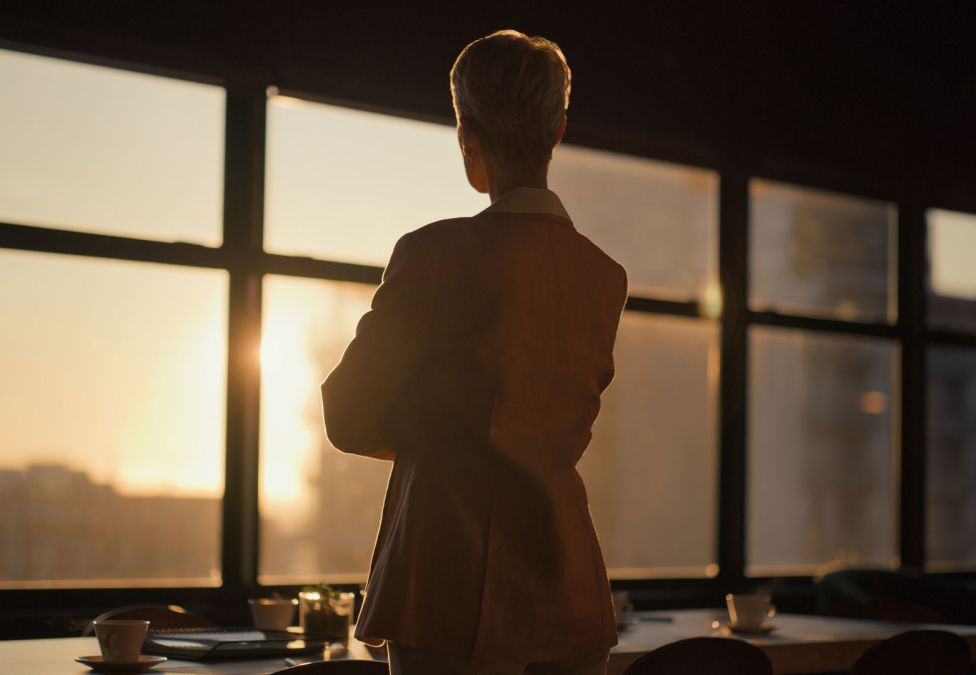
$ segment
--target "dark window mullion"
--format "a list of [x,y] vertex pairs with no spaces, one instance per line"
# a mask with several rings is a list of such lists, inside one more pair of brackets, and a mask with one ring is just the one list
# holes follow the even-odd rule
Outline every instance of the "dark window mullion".
[[227,92],[224,191],[224,248],[230,259],[225,489],[222,507],[222,576],[224,587],[232,592],[256,587],[258,559],[258,479],[260,372],[255,352],[261,335],[262,277],[258,264],[262,254],[263,230],[266,118],[266,96],[264,86],[228,86]]
[[901,563],[903,567],[921,570],[925,561],[926,420],[927,415],[926,318],[926,279],[927,257],[926,226],[923,208],[913,204],[898,204],[898,329],[901,339],[901,412],[900,511],[899,522]]
[[720,453],[718,535],[719,578],[726,589],[736,588],[742,584],[745,570],[746,528],[747,395],[748,222],[748,179],[744,173],[723,172],[721,176],[719,218],[719,264],[723,303],[720,349],[720,383],[719,387],[720,427],[719,447]]

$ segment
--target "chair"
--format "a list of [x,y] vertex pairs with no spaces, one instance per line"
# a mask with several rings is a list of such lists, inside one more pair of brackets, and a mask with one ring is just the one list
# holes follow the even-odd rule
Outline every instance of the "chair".
[[772,667],[770,661],[760,649],[744,641],[728,638],[697,637],[683,640],[663,646],[641,657],[626,668],[623,675],[678,675],[697,674],[720,675],[772,675]]
[[190,628],[208,628],[215,627],[213,623],[204,617],[187,612],[184,608],[174,605],[152,604],[136,604],[108,610],[89,622],[83,631],[81,636],[90,636],[94,634],[94,622],[111,619],[149,620],[151,629]]
[[852,669],[853,675],[917,675],[923,673],[927,675],[967,675],[969,671],[970,652],[967,642],[958,635],[946,631],[934,630],[917,630],[903,633],[882,641],[865,652],[858,660]]
[[924,577],[919,577],[897,571],[865,568],[840,568],[824,573],[816,582],[815,588],[818,614],[861,619],[923,623],[948,623],[967,624],[976,623],[976,597],[966,589]]
[[271,675],[390,675],[388,663],[382,661],[362,660],[336,660],[307,663],[298,665],[272,673]]

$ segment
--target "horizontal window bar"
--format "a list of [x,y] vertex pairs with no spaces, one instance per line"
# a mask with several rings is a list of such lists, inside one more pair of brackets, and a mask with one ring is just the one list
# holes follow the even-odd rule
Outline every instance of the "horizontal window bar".
[[632,296],[627,299],[625,308],[628,310],[651,313],[675,315],[681,316],[698,317],[701,315],[699,303],[696,301],[673,301]]
[[107,258],[214,268],[228,268],[234,260],[226,250],[181,242],[160,242],[109,235],[51,229],[6,223],[0,223],[0,248]]
[[931,330],[926,332],[925,337],[927,345],[945,345],[976,348],[976,334],[970,334],[941,330]]
[[747,318],[749,324],[803,329],[817,331],[862,335],[895,339],[901,337],[901,331],[898,326],[879,323],[862,323],[782,314],[768,311],[748,311]]

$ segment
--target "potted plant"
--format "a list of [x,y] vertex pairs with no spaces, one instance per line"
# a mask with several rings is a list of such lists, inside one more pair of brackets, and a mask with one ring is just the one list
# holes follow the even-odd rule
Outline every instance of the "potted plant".
[[316,585],[305,586],[299,594],[300,627],[303,633],[313,636],[326,638],[331,642],[337,642],[347,645],[348,641],[354,606],[354,593],[337,590],[326,584],[321,583]]

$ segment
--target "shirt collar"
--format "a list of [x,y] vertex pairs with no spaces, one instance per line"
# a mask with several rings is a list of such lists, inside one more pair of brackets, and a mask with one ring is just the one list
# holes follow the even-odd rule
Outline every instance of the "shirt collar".
[[554,192],[546,188],[516,187],[501,196],[481,213],[509,212],[526,213],[537,213],[554,215],[571,220],[560,199]]

